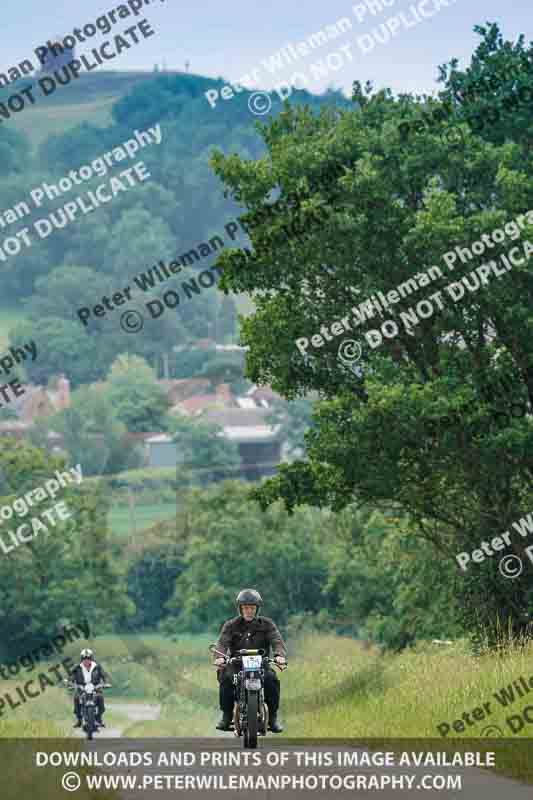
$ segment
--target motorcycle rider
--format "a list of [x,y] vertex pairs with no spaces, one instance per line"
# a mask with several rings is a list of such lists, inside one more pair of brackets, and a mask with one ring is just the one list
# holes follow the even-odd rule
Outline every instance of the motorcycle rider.
[[[236,600],[239,616],[226,621],[222,626],[216,649],[235,657],[240,649],[264,649],[267,656],[273,648],[276,663],[282,666],[287,665],[285,644],[275,623],[270,618],[258,615],[259,609],[263,602],[260,593],[253,589],[243,589],[238,595]],[[217,671],[217,678],[219,682],[219,697],[222,716],[217,725],[217,729],[225,731],[230,730],[233,718],[234,698],[234,689],[233,676],[240,667],[225,663],[224,658],[218,657],[214,661]],[[265,667],[264,686],[265,701],[269,710],[269,730],[275,733],[281,733],[283,728],[278,718],[280,695],[280,682],[273,669]]]
[[[101,665],[94,660],[94,652],[90,649],[83,649],[80,654],[81,661],[79,665],[72,670],[70,677],[70,681],[78,686],[83,686],[90,682],[94,684],[107,683],[107,677]],[[96,721],[101,727],[105,727],[102,717],[105,711],[103,694],[101,691],[96,693],[97,712],[96,717]],[[82,726],[82,714],[79,696],[79,690],[76,690],[74,697],[74,711],[77,721],[72,727],[78,728]]]

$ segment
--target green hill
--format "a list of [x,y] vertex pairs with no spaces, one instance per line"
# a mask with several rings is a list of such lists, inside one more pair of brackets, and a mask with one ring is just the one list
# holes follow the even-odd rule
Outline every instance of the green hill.
[[[35,150],[50,134],[62,134],[84,122],[89,122],[94,125],[105,126],[111,123],[111,112],[113,104],[141,82],[154,79],[159,73],[143,71],[120,72],[116,71],[99,71],[94,74],[81,74],[75,82],[61,87],[47,98],[38,93],[36,105],[25,108],[21,113],[14,115],[9,124],[27,135]],[[166,71],[165,75],[176,75],[182,73]],[[21,85],[28,85],[28,81],[21,81]]]
[[[134,130],[164,123],[165,135],[160,148],[145,153],[152,181],[136,193],[116,199],[112,209],[100,209],[91,217],[39,243],[39,248],[26,249],[1,267],[3,298],[0,309],[0,346],[7,346],[7,336],[17,321],[42,327],[45,319],[65,320],[80,333],[73,309],[84,303],[94,305],[93,294],[103,296],[102,275],[115,286],[117,276],[124,268],[129,275],[151,263],[154,251],[171,253],[205,240],[240,211],[236,199],[224,197],[220,180],[208,164],[213,148],[258,159],[267,151],[256,129],[258,118],[249,109],[247,93],[241,93],[230,103],[220,104],[215,114],[203,95],[209,87],[221,91],[225,80],[185,72],[121,71],[99,70],[81,75],[44,97],[37,83],[39,75],[23,78],[0,91],[0,102],[6,103],[10,97],[32,87],[35,102],[8,117],[0,127],[3,184],[0,209],[10,210],[48,175],[53,183],[131,136]],[[92,292],[89,286],[75,286],[75,298],[47,286],[47,277],[58,268],[81,266],[91,270],[99,291]],[[205,299],[205,309],[189,316],[185,310],[181,322],[194,339],[206,335],[206,319],[215,320],[218,301],[214,292]],[[349,102],[340,94],[312,95],[304,90],[294,90],[294,103],[308,106],[312,113],[319,113],[327,106],[349,107]],[[90,360],[103,374],[125,342],[99,337],[108,352],[104,357]],[[246,316],[254,309],[252,301],[243,294],[236,299],[236,310]],[[274,98],[269,117],[275,119],[282,109],[281,100]],[[44,280],[46,298],[39,305],[36,282]],[[137,349],[153,348],[153,342],[137,337]],[[165,346],[175,344],[170,328]],[[90,383],[97,375],[92,366],[93,374],[84,374]],[[118,236],[124,244],[116,248]],[[107,236],[109,227],[115,234]]]

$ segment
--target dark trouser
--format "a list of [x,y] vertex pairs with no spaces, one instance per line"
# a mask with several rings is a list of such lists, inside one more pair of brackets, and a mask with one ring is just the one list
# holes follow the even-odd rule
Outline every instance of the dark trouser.
[[[96,696],[96,710],[97,718],[101,719],[105,711],[104,699],[103,694],[97,693]],[[80,701],[78,695],[74,695],[74,715],[80,720],[82,715]]]
[[[233,714],[234,700],[234,687],[233,680],[234,670],[232,665],[228,665],[223,670],[217,670],[217,678],[219,682],[219,700],[221,710],[229,714]],[[264,690],[265,701],[269,709],[271,715],[278,711],[280,699],[280,683],[278,677],[272,669],[265,669]]]

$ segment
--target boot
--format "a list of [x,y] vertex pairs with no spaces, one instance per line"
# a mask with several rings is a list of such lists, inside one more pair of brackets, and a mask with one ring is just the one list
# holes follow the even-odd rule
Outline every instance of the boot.
[[82,719],[78,717],[77,720],[77,721],[73,726],[73,728],[80,728],[82,725]]
[[269,721],[269,730],[275,733],[280,733],[283,731],[283,727],[278,718],[278,711],[274,712],[270,712]]
[[223,731],[228,731],[232,729],[232,724],[233,720],[232,715],[232,711],[223,711],[222,715],[219,721],[216,726],[217,729]]

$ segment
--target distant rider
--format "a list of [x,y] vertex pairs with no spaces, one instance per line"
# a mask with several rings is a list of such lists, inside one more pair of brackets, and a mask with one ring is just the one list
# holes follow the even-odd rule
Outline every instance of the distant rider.
[[[80,655],[81,661],[79,665],[70,673],[70,681],[78,686],[84,686],[88,683],[98,684],[107,682],[107,677],[102,667],[94,659],[94,654],[92,650],[88,649],[83,649]],[[96,693],[97,712],[96,717],[96,721],[101,727],[105,727],[102,717],[105,711],[103,694],[101,691]],[[78,728],[82,726],[82,714],[79,696],[79,690],[76,690],[74,697],[74,711],[77,721],[73,727]]]
[[[276,624],[268,617],[258,616],[259,608],[262,604],[261,594],[254,589],[243,589],[235,599],[240,615],[225,622],[222,627],[216,647],[220,651],[229,653],[230,657],[237,655],[239,649],[265,649],[265,655],[269,655],[270,647],[274,652],[276,664],[286,665],[286,647]],[[220,730],[230,730],[233,718],[234,700],[234,691],[233,676],[239,668],[225,662],[223,658],[219,657],[213,662],[217,669],[217,678],[219,682],[219,697],[222,716],[216,727]],[[276,734],[282,732],[283,728],[278,718],[278,713],[280,698],[280,681],[271,667],[265,669],[264,687],[265,701],[269,710],[269,729]]]

